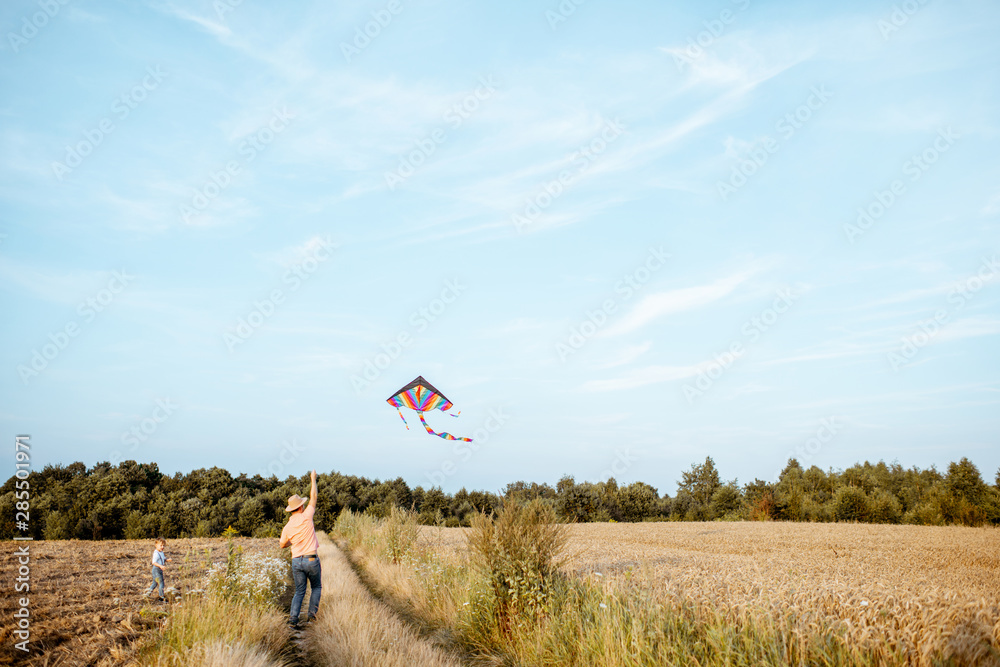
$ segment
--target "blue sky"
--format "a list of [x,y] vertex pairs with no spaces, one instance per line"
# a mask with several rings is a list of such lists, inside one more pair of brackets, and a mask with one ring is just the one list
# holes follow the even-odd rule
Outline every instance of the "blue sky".
[[[1000,292],[1000,78],[1000,7],[991,2],[710,2],[305,3],[297,9],[250,1],[127,2],[6,2],[0,10],[0,272],[4,315],[0,415],[4,439],[30,433],[34,465],[127,459],[157,462],[168,473],[218,465],[235,472],[300,474],[311,468],[419,483],[496,490],[512,480],[643,480],[673,495],[681,470],[712,455],[725,479],[772,479],[791,455],[826,470],[869,459],[927,467],[969,456],[991,482],[1000,462]],[[421,374],[452,399],[462,415],[427,414],[432,427],[475,439],[462,445],[429,436],[411,412],[408,431],[384,399]],[[0,462],[4,479],[15,470],[10,456]]]

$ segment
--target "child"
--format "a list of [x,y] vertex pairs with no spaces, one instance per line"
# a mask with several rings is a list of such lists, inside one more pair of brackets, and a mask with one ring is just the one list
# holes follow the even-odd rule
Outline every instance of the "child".
[[163,550],[165,546],[165,540],[161,536],[155,539],[154,550],[151,561],[152,566],[151,573],[153,578],[153,582],[147,592],[147,596],[155,590],[159,585],[159,599],[164,600],[164,567],[167,562],[172,562],[172,559],[166,558]]

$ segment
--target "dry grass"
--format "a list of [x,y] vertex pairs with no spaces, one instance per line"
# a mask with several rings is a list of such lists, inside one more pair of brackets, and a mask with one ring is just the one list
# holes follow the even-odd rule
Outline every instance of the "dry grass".
[[[764,523],[647,523],[643,524],[585,524],[570,527],[569,559],[563,570],[581,585],[564,595],[548,626],[506,653],[521,664],[655,664],[687,641],[688,648],[668,659],[677,663],[722,664],[744,658],[752,664],[820,663],[827,664],[1000,664],[1000,531],[984,528]],[[372,570],[372,575],[390,595],[406,591],[405,606],[417,614],[426,606],[443,626],[462,627],[461,610],[475,585],[468,579],[467,529],[422,528],[416,550],[431,557],[440,578],[449,571],[455,599],[440,605],[441,594],[427,584],[427,567],[417,562]],[[565,644],[577,643],[591,653],[564,651]],[[697,658],[689,652],[708,644],[712,650]],[[690,631],[691,621],[710,629],[699,635]],[[448,587],[448,581],[435,581],[433,587]],[[618,646],[632,644],[631,653]]]
[[215,641],[200,645],[185,656],[184,667],[272,667],[283,664],[275,662],[273,658],[268,652],[258,648],[248,647],[241,644],[229,644],[219,641]]
[[290,638],[286,615],[278,610],[234,603],[215,595],[176,607],[164,624],[155,642],[151,642],[138,656],[138,664],[153,667],[179,667],[221,665],[229,667],[281,667],[284,663],[276,658],[285,650]]
[[[140,644],[155,633],[172,606],[152,602],[143,595],[151,582],[149,563],[153,547],[152,540],[124,540],[95,542],[68,540],[30,542],[31,589],[30,594],[32,620],[29,656],[14,649],[10,623],[0,623],[0,664],[21,664],[30,666],[121,665],[134,663]],[[220,539],[168,539],[166,554],[173,559],[166,572],[166,584],[185,591],[198,588],[210,561],[225,560],[227,541]],[[23,543],[0,542],[0,580],[14,582],[17,559],[11,556]],[[234,541],[248,551],[273,548],[275,540],[240,538]],[[10,619],[18,595],[0,595],[0,616]]]
[[460,667],[461,663],[419,636],[402,622],[393,612],[373,598],[358,579],[345,555],[321,534],[319,554],[322,566],[323,594],[317,619],[309,629],[307,640],[308,653],[316,664],[329,664],[356,667]]

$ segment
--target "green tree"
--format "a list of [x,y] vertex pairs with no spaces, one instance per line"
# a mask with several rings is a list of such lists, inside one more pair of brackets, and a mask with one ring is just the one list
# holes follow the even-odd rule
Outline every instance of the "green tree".
[[691,495],[695,502],[707,508],[715,492],[722,486],[719,474],[711,457],[706,457],[704,464],[692,464],[691,471],[682,471],[682,479],[678,484],[678,491],[685,491]]
[[589,484],[575,484],[573,477],[565,476],[557,483],[558,502],[558,513],[568,522],[588,522],[594,520],[600,505],[600,499],[593,486]]
[[255,530],[266,522],[264,504],[260,498],[251,498],[244,503],[239,511],[237,520],[234,527],[243,535],[252,536]]
[[949,491],[958,497],[963,498],[973,505],[981,506],[986,497],[987,487],[982,478],[979,470],[968,458],[964,457],[957,463],[953,462],[949,464],[945,480]]
[[844,486],[837,490],[834,500],[834,514],[838,521],[851,521],[864,522],[869,520],[871,515],[871,501],[862,489],[850,486]]
[[213,467],[209,469],[198,469],[190,473],[184,480],[184,484],[190,495],[196,495],[204,502],[209,505],[214,504],[223,498],[227,497],[235,491],[236,485],[230,473],[224,469],[217,467]]
[[800,521],[807,519],[806,510],[809,500],[807,496],[805,473],[798,461],[794,458],[789,460],[781,474],[778,482],[774,488],[774,517],[781,520]]
[[70,528],[69,518],[65,515],[58,511],[52,511],[45,515],[43,536],[47,540],[62,540],[69,539],[71,535]]
[[736,480],[718,488],[713,495],[710,502],[710,508],[711,514],[714,518],[729,517],[733,518],[740,509],[742,505],[742,498]]
[[688,490],[680,489],[672,501],[670,507],[670,519],[677,521],[690,521],[703,520],[703,516],[698,513],[703,510]]
[[426,525],[438,525],[443,523],[445,519],[444,513],[448,508],[448,499],[443,492],[440,487],[433,487],[425,492],[419,514],[419,523]]
[[902,516],[901,505],[896,497],[892,493],[885,489],[877,489],[870,499],[870,513],[867,520],[872,523],[889,524],[895,524],[899,523]]
[[623,521],[638,522],[645,518],[655,516],[657,511],[657,505],[659,498],[657,489],[647,484],[640,482],[636,482],[628,486],[617,490],[617,504]]
[[774,484],[756,478],[752,483],[744,485],[743,493],[746,511],[746,518],[753,520],[769,520],[775,518],[775,507]]

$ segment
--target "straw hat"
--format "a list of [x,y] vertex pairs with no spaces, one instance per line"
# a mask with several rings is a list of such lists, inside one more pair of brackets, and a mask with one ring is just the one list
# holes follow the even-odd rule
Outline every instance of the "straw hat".
[[285,510],[287,512],[292,512],[301,507],[307,501],[305,499],[296,494],[289,497],[288,504]]

